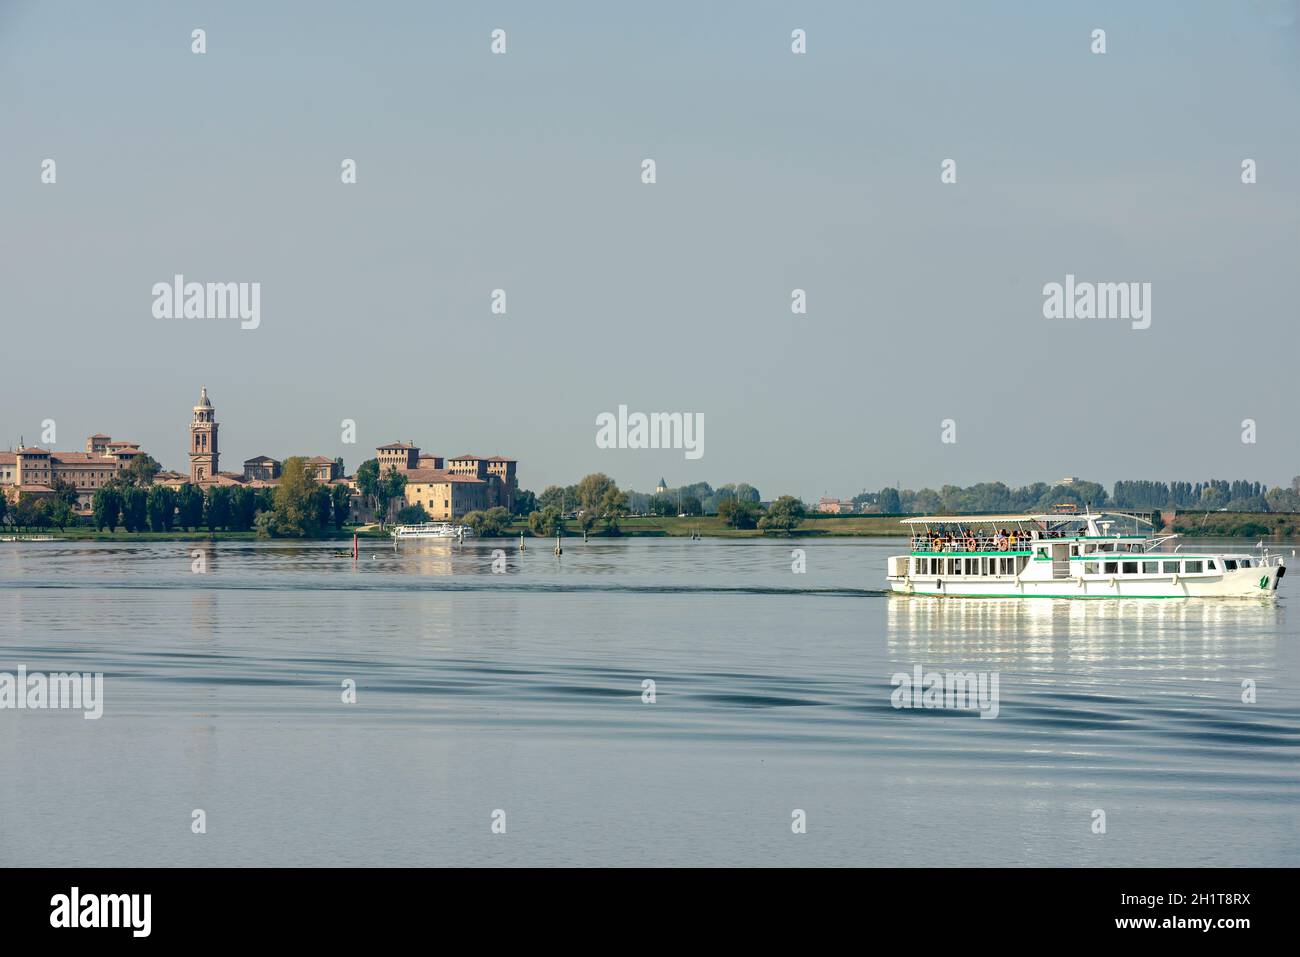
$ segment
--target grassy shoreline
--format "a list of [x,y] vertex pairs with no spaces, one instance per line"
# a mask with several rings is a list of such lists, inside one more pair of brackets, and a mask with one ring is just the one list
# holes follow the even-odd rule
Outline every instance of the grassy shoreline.
[[[1173,523],[1173,531],[1189,537],[1300,538],[1300,513],[1275,513],[1191,512],[1178,514]],[[689,537],[697,532],[706,538],[774,538],[757,529],[731,529],[717,515],[687,518],[635,517],[622,520],[620,536],[609,536],[602,529],[593,530],[590,537]],[[47,535],[63,541],[258,541],[256,532],[174,530],[169,532],[98,531],[87,526],[62,530],[53,528],[20,533],[8,528],[1,535]],[[788,538],[850,537],[906,537],[908,532],[896,516],[853,515],[845,516],[808,516]],[[329,531],[308,539],[276,539],[285,542],[306,541],[350,542],[354,532],[362,539],[388,541],[388,535],[369,525]],[[517,519],[502,538],[517,538],[521,532],[532,539],[525,520]],[[571,524],[564,534],[566,538],[581,537],[582,531]]]
[[[0,533],[0,538],[15,535],[22,537],[49,536],[61,541],[105,541],[120,542],[143,541],[257,541],[259,536],[253,531],[224,531],[212,532],[205,530],[194,531],[174,530],[167,532],[129,532],[119,529],[114,532],[102,531],[87,527],[61,529],[53,528],[17,532],[10,529]],[[306,539],[282,539],[282,541],[325,541],[350,542],[353,534],[351,528],[335,532],[326,533]],[[359,532],[362,539],[370,536],[369,532]]]
[[[634,517],[622,520],[620,536],[610,536],[600,526],[591,532],[591,538],[626,537],[688,537],[697,532],[705,538],[771,538],[758,529],[731,529],[717,515],[687,518]],[[5,534],[53,536],[57,540],[80,541],[248,541],[259,540],[255,531],[184,531],[154,532],[100,531],[87,527],[61,529],[53,528],[16,532],[9,530]],[[906,533],[896,517],[865,516],[813,517],[806,518],[793,533],[794,537],[904,536]],[[388,540],[388,532],[380,533],[373,525],[327,532],[305,539],[275,539],[285,541],[323,541],[350,542],[354,532],[364,540]],[[521,534],[534,539],[525,519],[516,519],[502,538],[516,538]],[[564,533],[565,538],[582,537],[582,530],[572,522]]]
[[[620,521],[621,535],[625,537],[688,537],[697,532],[703,537],[716,538],[760,538],[785,537],[769,535],[758,529],[732,529],[719,516],[701,516],[688,518],[670,517],[632,517]],[[857,515],[853,516],[811,516],[803,520],[789,537],[905,537],[908,531],[899,524],[899,517]],[[511,534],[516,536],[527,529],[527,522],[517,521],[511,527]],[[565,532],[566,537],[582,537],[582,531],[573,523]],[[607,537],[599,526],[591,533],[592,537]]]

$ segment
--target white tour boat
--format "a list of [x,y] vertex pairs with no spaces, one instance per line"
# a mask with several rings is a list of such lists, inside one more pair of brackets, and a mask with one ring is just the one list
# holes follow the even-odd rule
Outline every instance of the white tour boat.
[[1140,515],[1120,512],[1086,513],[1054,512],[1045,514],[912,517],[901,521],[911,530],[911,553],[888,558],[887,581],[892,592],[913,595],[966,597],[1165,598],[1273,596],[1286,570],[1284,559],[1257,545],[1258,552],[1215,552],[1199,549],[1185,551],[1175,535],[1156,536],[1140,527],[1152,523]]
[[402,541],[415,540],[450,539],[460,541],[475,534],[469,526],[443,522],[395,526],[390,533],[395,543]]

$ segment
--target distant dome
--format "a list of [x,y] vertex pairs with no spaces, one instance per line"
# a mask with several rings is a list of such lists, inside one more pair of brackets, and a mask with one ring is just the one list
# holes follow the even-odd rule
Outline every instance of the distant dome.
[[207,394],[205,386],[201,388],[201,394],[197,408],[211,408],[212,406]]

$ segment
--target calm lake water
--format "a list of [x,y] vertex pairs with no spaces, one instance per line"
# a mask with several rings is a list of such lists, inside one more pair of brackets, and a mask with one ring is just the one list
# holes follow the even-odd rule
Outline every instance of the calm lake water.
[[[812,541],[566,540],[562,559],[547,541],[474,543],[364,548],[360,562],[335,557],[336,544],[230,543],[203,546],[206,573],[192,572],[194,543],[0,543],[0,672],[103,671],[104,716],[96,722],[73,711],[0,710],[0,865],[512,865],[516,864],[965,865],[1295,865],[1300,862],[1300,667],[1295,576],[1284,581],[1278,601],[1017,601],[904,598],[882,594],[886,555],[900,551],[899,540]],[[1000,702],[996,720],[967,712],[894,709],[892,674],[924,670],[998,673]],[[792,574],[792,548],[805,549],[807,573]],[[206,812],[207,833],[191,833],[192,810]],[[807,833],[791,833],[793,810],[806,812]],[[506,572],[492,573],[492,548],[504,548]],[[1092,833],[1094,809],[1105,810],[1106,834]],[[506,834],[491,833],[495,810],[505,811]],[[344,680],[356,681],[356,703],[342,702]],[[1245,680],[1256,683],[1257,703],[1241,702]],[[655,703],[642,702],[644,680],[655,681]]]

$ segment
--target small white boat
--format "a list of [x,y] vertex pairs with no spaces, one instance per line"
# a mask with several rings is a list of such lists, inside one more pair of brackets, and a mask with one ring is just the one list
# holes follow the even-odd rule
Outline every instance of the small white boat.
[[447,539],[461,541],[468,537],[473,537],[474,531],[468,526],[443,522],[441,523],[426,523],[411,525],[398,525],[393,528],[390,533],[394,541]]
[[[1152,523],[1140,515],[1116,512],[1071,514],[1058,513],[990,516],[938,516],[904,519],[911,532],[911,553],[888,558],[887,582],[893,592],[911,595],[966,597],[1161,598],[1273,596],[1286,570],[1285,561],[1260,544],[1258,552],[1217,552],[1173,544],[1178,535],[1155,536],[1141,532],[1140,526]],[[1131,523],[1133,534],[1121,534],[1118,527]]]

